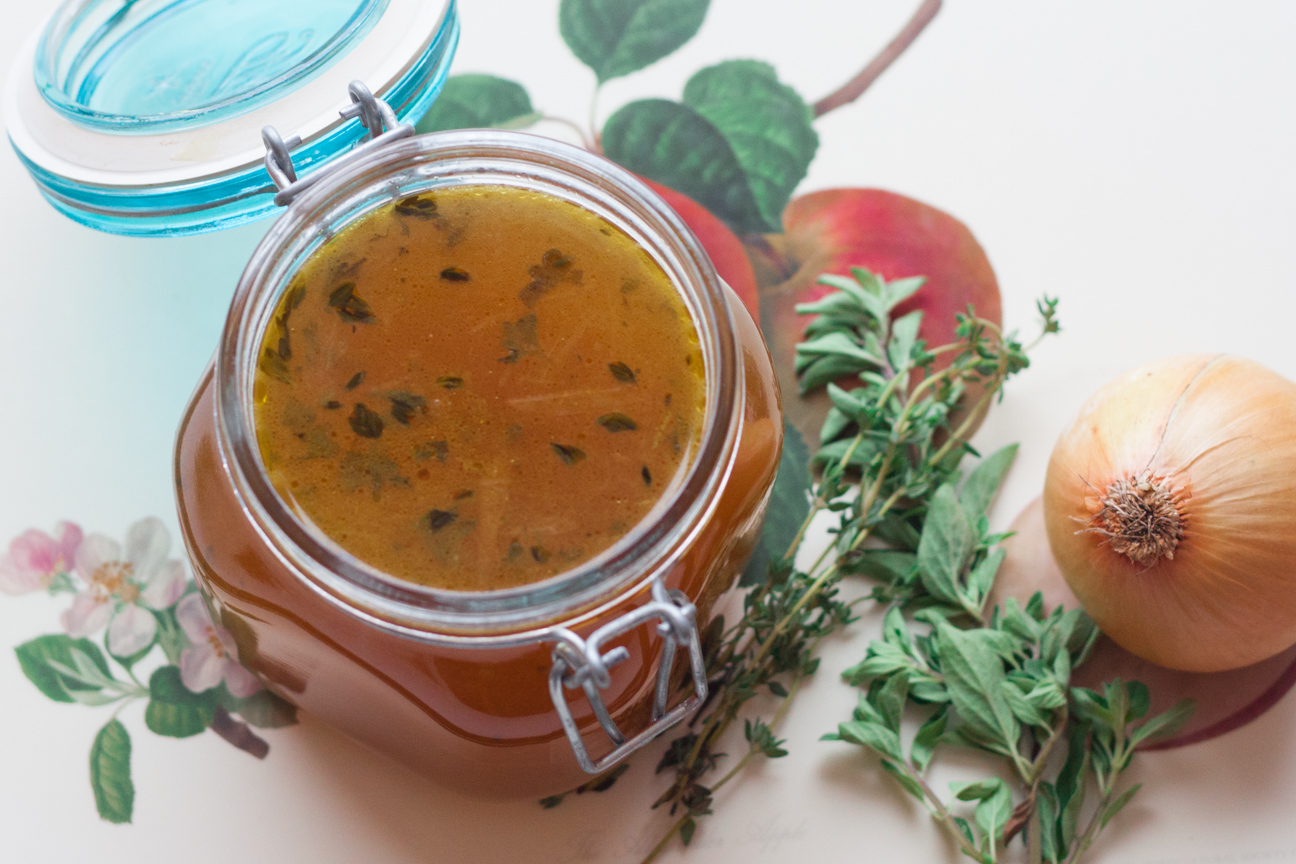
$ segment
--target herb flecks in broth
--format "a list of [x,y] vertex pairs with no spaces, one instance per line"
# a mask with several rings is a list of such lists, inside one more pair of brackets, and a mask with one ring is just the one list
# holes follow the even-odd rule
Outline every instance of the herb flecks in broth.
[[398,578],[453,590],[489,590],[533,583],[577,566],[617,542],[678,484],[690,465],[703,422],[703,360],[690,316],[666,275],[630,238],[590,212],[549,196],[501,187],[469,186],[407,196],[340,231],[305,263],[269,320],[258,356],[256,422],[258,441],[275,489],[299,514],[358,558]]

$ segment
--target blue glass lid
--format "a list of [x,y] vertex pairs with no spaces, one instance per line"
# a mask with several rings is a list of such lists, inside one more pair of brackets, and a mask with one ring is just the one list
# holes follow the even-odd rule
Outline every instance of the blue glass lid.
[[5,126],[14,148],[50,203],[76,221],[113,233],[143,235],[196,233],[230,226],[273,213],[275,186],[266,170],[260,130],[268,125],[303,142],[292,153],[298,172],[306,175],[352,149],[368,134],[358,119],[343,119],[338,112],[350,104],[347,83],[357,79],[392,107],[400,121],[416,121],[428,108],[444,82],[459,34],[455,0],[66,0],[19,54],[5,88]]

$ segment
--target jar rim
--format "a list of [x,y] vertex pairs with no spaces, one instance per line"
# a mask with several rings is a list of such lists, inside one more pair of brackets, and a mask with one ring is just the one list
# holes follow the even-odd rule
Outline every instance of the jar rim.
[[[591,615],[644,585],[675,562],[714,509],[731,467],[741,425],[745,385],[735,326],[723,284],[696,237],[668,204],[633,174],[598,155],[539,135],[503,130],[467,130],[419,136],[379,148],[322,179],[293,202],[260,243],[238,282],[215,362],[215,424],[220,447],[242,507],[291,570],[325,598],[368,623],[418,639],[439,641],[531,632]],[[445,185],[497,185],[501,183],[553,194],[598,213],[628,232],[663,267],[693,317],[705,364],[705,418],[696,454],[683,479],[621,540],[594,558],[556,576],[524,586],[476,592],[451,591],[399,580],[358,559],[295,513],[274,488],[262,462],[254,428],[251,395],[258,351],[274,305],[306,258],[339,229],[389,201]]]

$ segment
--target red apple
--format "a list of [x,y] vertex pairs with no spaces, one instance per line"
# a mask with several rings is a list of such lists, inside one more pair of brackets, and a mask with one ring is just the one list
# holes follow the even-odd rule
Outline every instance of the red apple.
[[[912,276],[927,276],[927,284],[896,310],[899,315],[920,308],[924,313],[920,334],[932,348],[954,341],[955,315],[973,304],[978,316],[1001,323],[1001,303],[996,277],[981,246],[963,223],[940,210],[910,198],[883,190],[846,188],[809,193],[792,200],[783,213],[785,233],[748,239],[748,251],[756,271],[764,331],[783,390],[785,414],[813,447],[830,403],[822,392],[799,397],[794,372],[795,348],[809,320],[795,312],[794,304],[811,301],[833,290],[815,282],[822,273],[848,274],[851,266],[864,267],[889,281]],[[978,394],[969,393],[965,404],[972,404]]]
[[649,180],[643,180],[668,203],[695,234],[712,261],[718,273],[743,302],[755,321],[760,322],[759,302],[755,275],[742,242],[722,221],[703,206],[687,196]]

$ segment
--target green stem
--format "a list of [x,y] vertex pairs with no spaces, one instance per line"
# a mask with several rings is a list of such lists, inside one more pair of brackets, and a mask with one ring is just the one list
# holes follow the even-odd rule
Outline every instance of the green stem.
[[905,771],[921,788],[934,815],[956,842],[963,854],[982,864],[993,864],[993,858],[985,855],[970,844],[939,797],[920,774],[905,762],[900,765]]

